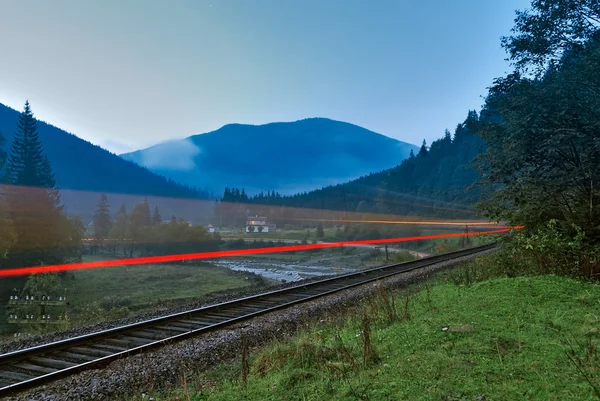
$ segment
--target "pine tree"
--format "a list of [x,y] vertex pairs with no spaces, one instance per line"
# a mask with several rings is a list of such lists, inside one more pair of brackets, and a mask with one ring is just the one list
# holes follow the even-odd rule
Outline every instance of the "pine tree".
[[[4,150],[5,141],[6,141],[4,136],[1,131],[0,134],[0,186],[9,182],[8,172],[6,168],[7,157],[7,153]],[[0,194],[2,193],[1,191]]]
[[418,156],[427,156],[428,152],[426,140],[424,139],[421,147],[419,151]]
[[[143,204],[141,204],[139,212],[140,214],[140,222],[141,226],[147,226],[151,225],[152,221],[151,209],[150,208],[147,197],[145,197],[144,200]],[[131,212],[135,211],[135,206],[134,205],[134,210]]]
[[4,137],[0,131],[0,259],[4,259],[7,255],[10,249],[16,241],[16,235],[14,231],[12,221],[9,216],[5,195],[4,183],[8,183],[8,177],[6,169],[7,154],[3,149],[5,141]]
[[55,183],[51,181],[52,175],[51,171],[48,171],[49,165],[43,154],[42,145],[37,130],[37,124],[28,102],[26,102],[24,110],[19,119],[11,148],[9,163],[9,168],[12,184],[18,186],[53,188]]
[[162,219],[161,215],[157,206],[155,206],[154,212],[152,218],[152,223],[153,225],[157,225],[161,224],[162,220]]
[[110,215],[110,207],[107,196],[105,194],[101,194],[99,202],[93,218],[94,226],[94,238],[101,244],[108,236],[112,227],[112,221]]
[[111,229],[109,233],[109,237],[113,243],[113,254],[116,255],[117,251],[117,245],[119,241],[121,244],[123,253],[126,255],[126,239],[128,228],[128,218],[125,204],[123,203],[120,208],[116,215]]
[[18,266],[62,263],[69,255],[68,247],[73,231],[73,227],[70,221],[63,215],[60,203],[60,196],[49,161],[43,151],[42,145],[37,131],[37,123],[27,101],[19,119],[8,159],[8,170],[10,181],[13,185],[8,194],[8,200],[11,217],[17,238],[16,251],[11,254],[11,263]]
[[320,224],[318,224],[316,231],[316,237],[319,238],[324,238],[325,236],[324,230],[322,225]]

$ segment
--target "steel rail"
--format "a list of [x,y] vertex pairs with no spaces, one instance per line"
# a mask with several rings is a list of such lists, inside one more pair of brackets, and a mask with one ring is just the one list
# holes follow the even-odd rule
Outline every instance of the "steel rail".
[[395,275],[488,250],[495,247],[495,243],[485,245],[397,264],[388,265],[336,276],[321,280],[181,312],[109,329],[10,352],[0,355],[0,396],[4,396],[76,373],[91,368],[96,368],[122,357],[146,351],[269,312]]

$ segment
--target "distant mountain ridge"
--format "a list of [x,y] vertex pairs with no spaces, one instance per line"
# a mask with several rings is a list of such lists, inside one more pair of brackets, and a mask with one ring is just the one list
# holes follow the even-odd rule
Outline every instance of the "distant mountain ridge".
[[132,161],[150,170],[184,184],[208,188],[218,193],[227,186],[243,187],[250,193],[275,190],[283,194],[297,193],[347,181],[396,166],[409,156],[411,150],[418,151],[418,147],[374,132],[352,124],[323,118],[310,118],[293,122],[277,122],[261,125],[229,124],[215,131],[161,143],[148,148],[120,155],[126,160]]

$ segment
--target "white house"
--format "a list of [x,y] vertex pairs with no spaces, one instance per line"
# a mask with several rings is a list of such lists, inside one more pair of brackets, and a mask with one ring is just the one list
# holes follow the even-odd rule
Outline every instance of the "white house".
[[215,231],[215,229],[213,225],[211,224],[210,223],[207,227],[208,232],[210,233],[214,233]]
[[263,233],[269,232],[269,226],[266,217],[256,216],[247,217],[245,231],[247,233]]

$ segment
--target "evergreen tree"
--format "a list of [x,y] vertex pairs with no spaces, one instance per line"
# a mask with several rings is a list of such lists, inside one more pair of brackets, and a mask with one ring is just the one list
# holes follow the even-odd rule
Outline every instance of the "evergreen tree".
[[122,204],[119,210],[116,215],[111,229],[109,233],[109,237],[112,241],[113,245],[112,246],[113,254],[116,255],[120,242],[122,249],[123,253],[126,254],[126,241],[128,229],[128,218],[126,210],[125,204]]
[[[141,222],[142,227],[143,226],[147,226],[151,225],[152,221],[152,219],[151,210],[146,196],[140,210],[139,210]],[[132,210],[132,216],[134,211],[134,210]],[[135,209],[135,205],[134,208]]]
[[157,225],[161,224],[162,220],[162,219],[161,215],[157,206],[155,206],[154,212],[152,218],[152,223],[153,225]]
[[318,224],[316,231],[316,237],[319,238],[324,238],[325,236],[324,230],[322,224]]
[[[4,150],[5,140],[6,142],[4,135],[0,131],[0,185],[3,185],[9,183],[9,179],[7,167],[7,154]],[[2,194],[2,191],[0,191],[0,194]]]
[[424,139],[421,147],[419,151],[418,156],[427,156],[428,152],[429,154],[427,147],[426,140]]
[[99,202],[93,218],[94,228],[94,239],[100,243],[102,243],[108,236],[112,227],[112,223],[110,215],[110,207],[107,196],[105,194],[101,194]]
[[8,213],[5,195],[5,189],[4,184],[8,182],[8,177],[6,169],[7,154],[3,149],[5,141],[4,137],[0,131],[0,259],[4,259],[8,255],[9,250],[16,241],[16,235],[14,231],[12,221]]

